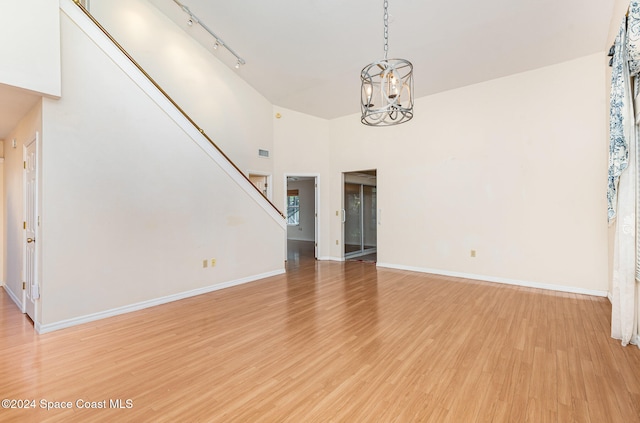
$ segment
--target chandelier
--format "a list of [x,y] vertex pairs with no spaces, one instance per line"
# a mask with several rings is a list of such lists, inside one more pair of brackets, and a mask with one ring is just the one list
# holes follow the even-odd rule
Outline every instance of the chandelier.
[[413,65],[409,61],[402,59],[388,59],[388,0],[384,0],[384,59],[373,62],[362,69],[361,76],[361,122],[366,125],[375,126],[390,126],[409,121],[413,116]]

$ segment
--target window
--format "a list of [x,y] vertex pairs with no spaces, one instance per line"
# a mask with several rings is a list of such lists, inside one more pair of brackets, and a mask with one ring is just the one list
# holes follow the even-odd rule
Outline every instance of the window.
[[296,188],[296,190],[287,190],[287,225],[299,225],[299,192]]

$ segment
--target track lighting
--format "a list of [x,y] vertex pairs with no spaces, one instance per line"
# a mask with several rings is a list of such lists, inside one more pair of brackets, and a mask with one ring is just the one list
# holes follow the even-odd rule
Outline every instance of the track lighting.
[[199,25],[201,27],[209,33],[214,39],[213,50],[218,50],[219,47],[223,47],[231,53],[237,60],[235,66],[236,69],[239,69],[241,65],[246,64],[245,60],[241,57],[234,51],[219,37],[193,14],[188,7],[184,5],[177,0],[173,0],[188,16],[187,24],[191,27],[195,24]]

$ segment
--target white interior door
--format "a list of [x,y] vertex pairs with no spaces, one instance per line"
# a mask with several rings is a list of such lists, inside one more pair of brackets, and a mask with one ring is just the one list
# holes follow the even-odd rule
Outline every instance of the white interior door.
[[37,182],[38,178],[37,155],[37,138],[25,147],[25,185],[24,190],[25,212],[25,238],[24,243],[25,247],[24,262],[25,290],[25,311],[35,323],[36,321],[36,301],[39,297],[39,292],[37,272],[37,250],[36,246],[37,238],[37,226],[38,224],[37,213],[38,206],[37,201]]

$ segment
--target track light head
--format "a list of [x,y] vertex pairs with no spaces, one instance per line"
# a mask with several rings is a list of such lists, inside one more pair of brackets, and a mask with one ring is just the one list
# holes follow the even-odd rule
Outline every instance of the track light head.
[[217,35],[203,22],[200,22],[199,18],[185,5],[184,5],[178,0],[173,0],[182,10],[187,16],[187,20],[186,22],[189,27],[196,25],[200,26],[203,30],[207,32],[213,37],[214,43],[212,46],[213,51],[220,50],[220,47],[222,47],[232,54],[236,59],[237,61],[234,68],[238,69],[247,62],[241,57],[232,49]]

